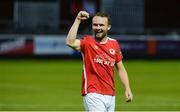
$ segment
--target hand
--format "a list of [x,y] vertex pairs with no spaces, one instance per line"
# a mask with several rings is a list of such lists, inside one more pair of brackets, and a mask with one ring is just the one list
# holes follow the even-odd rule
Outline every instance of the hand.
[[133,100],[133,96],[131,90],[130,89],[126,89],[125,93],[126,97],[126,102],[131,102]]
[[86,20],[89,18],[89,13],[88,13],[85,11],[80,11],[77,16],[76,18],[81,21]]

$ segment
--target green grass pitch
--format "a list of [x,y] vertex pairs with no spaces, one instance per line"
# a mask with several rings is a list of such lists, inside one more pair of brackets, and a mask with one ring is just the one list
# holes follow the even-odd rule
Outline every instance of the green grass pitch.
[[[47,60],[27,59],[22,60],[0,60],[0,110],[37,110],[35,111],[42,110],[47,111],[52,110],[73,111],[71,110],[83,111],[83,107],[81,93],[81,81],[82,61],[78,60]],[[180,110],[180,60],[153,60],[149,61],[145,60],[124,60],[124,64],[128,72],[131,86],[134,96],[134,101],[130,103],[126,103],[125,100],[124,90],[123,89],[117,74],[115,74],[116,86],[116,110],[130,110],[142,110],[146,111],[159,110],[167,110]]]

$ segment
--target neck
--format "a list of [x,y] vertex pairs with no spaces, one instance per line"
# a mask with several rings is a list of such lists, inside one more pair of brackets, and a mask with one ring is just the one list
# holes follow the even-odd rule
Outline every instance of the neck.
[[106,42],[107,38],[107,36],[106,36],[102,38],[99,38],[95,37],[96,41],[100,43],[102,43]]

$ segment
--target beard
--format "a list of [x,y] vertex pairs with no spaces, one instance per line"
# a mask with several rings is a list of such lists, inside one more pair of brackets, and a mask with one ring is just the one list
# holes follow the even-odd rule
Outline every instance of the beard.
[[95,37],[98,39],[103,39],[107,34],[108,33],[101,31],[103,32],[95,32]]

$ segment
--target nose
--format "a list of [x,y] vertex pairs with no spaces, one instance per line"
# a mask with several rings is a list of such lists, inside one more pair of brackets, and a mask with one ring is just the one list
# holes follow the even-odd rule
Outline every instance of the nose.
[[101,29],[101,27],[102,26],[98,25],[98,29]]
[[101,29],[100,25],[97,25],[96,29],[97,27],[97,29]]

